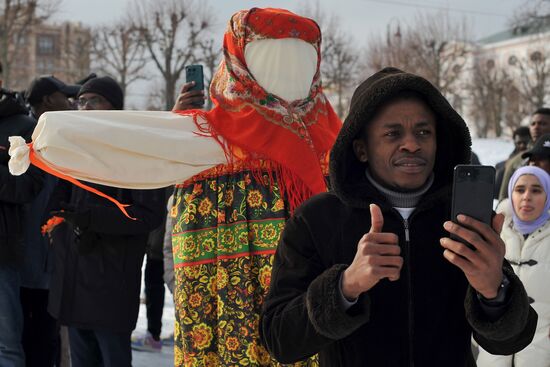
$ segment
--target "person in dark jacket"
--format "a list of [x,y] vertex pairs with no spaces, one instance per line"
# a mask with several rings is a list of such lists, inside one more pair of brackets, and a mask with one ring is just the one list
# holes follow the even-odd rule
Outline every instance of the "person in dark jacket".
[[[50,286],[49,312],[62,324],[68,326],[72,366],[108,366],[131,367],[131,332],[135,327],[138,315],[142,264],[149,233],[161,224],[165,205],[164,190],[128,190],[92,184],[87,184],[124,204],[129,204],[127,211],[135,220],[125,217],[117,207],[106,199],[66,182],[59,182],[52,200],[55,215],[64,218],[65,222],[57,226],[52,235],[55,257],[55,267]],[[108,77],[90,79],[80,89],[78,103],[80,109],[123,109],[123,94],[117,82]]]
[[[281,363],[290,363],[318,353],[321,366],[475,366],[471,350],[471,334],[487,350],[497,354],[510,354],[522,349],[532,341],[537,319],[521,283],[508,264],[504,262],[504,245],[498,234],[503,218],[496,215],[492,228],[471,218],[459,218],[457,223],[450,222],[452,174],[456,164],[469,162],[471,155],[471,139],[465,123],[435,87],[421,77],[392,68],[386,68],[370,77],[357,88],[352,99],[350,112],[331,152],[330,167],[332,191],[315,196],[302,205],[287,223],[275,256],[270,287],[260,322],[260,334],[270,353]],[[449,232],[459,236],[478,250],[474,251],[462,243],[449,239]]]
[[[527,148],[531,149],[536,141],[543,135],[550,133],[550,107],[540,107],[534,112],[530,118],[529,128],[530,140]],[[509,181],[515,170],[522,166],[529,164],[521,155],[518,154],[508,160],[505,166],[503,177],[499,193],[499,200],[501,201],[506,198],[508,194],[508,190],[507,190]]]
[[495,166],[496,173],[495,176],[495,194],[494,199],[498,199],[499,194],[500,190],[503,180],[506,163],[518,154],[523,152],[528,149],[528,145],[531,140],[529,129],[527,126],[520,126],[514,130],[512,135],[514,144],[514,150],[512,151],[507,159],[497,163]]
[[537,166],[541,168],[550,174],[550,133],[541,136],[530,150],[523,153],[521,158],[528,159],[529,166]]
[[[45,173],[43,187],[38,196],[30,203],[25,205],[24,212],[25,241],[24,258],[21,268],[21,304],[23,308],[24,327],[23,332],[23,347],[25,351],[26,367],[44,367],[53,366],[57,356],[59,333],[59,328],[56,321],[47,311],[50,275],[53,265],[51,247],[46,236],[41,235],[41,226],[48,220],[47,205],[57,182],[57,177]],[[80,88],[76,85],[69,85],[50,75],[44,75],[34,79],[29,86],[25,94],[27,103],[30,107],[30,115],[36,122],[43,112],[73,109],[68,98],[76,96]]]
[[[23,175],[17,177],[10,174],[8,166],[9,136],[23,136],[26,141],[30,141],[30,137],[35,125],[34,120],[27,116],[27,111],[21,99],[15,93],[2,89],[0,93],[0,367],[21,367],[25,365],[25,360],[21,341],[23,325],[23,319],[20,301],[20,269],[24,238],[22,213],[24,204],[33,200],[41,190],[43,183],[43,175],[34,169]],[[0,88],[1,84],[1,65],[0,67]]]
[[[167,211],[166,204],[163,213],[163,220],[160,226],[150,233],[148,237],[146,253],[146,262],[144,272],[144,286],[147,323],[147,330],[145,334],[132,337],[132,349],[136,350],[152,352],[162,352],[162,346],[161,334],[162,330],[162,319],[165,301],[164,272],[164,257],[163,250],[166,227]],[[174,190],[172,186],[165,189],[165,204]]]

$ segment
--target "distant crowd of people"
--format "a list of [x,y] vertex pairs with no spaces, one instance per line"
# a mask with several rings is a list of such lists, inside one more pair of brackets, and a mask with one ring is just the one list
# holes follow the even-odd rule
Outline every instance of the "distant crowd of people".
[[[341,122],[320,87],[321,35],[316,22],[285,10],[255,8],[235,13],[224,36],[224,57],[210,87],[213,110],[196,109],[206,94],[185,83],[171,112],[124,111],[124,93],[114,78],[92,75],[71,85],[53,76],[37,76],[23,94],[1,90],[0,108],[0,367],[65,366],[64,350],[68,348],[72,367],[131,367],[132,349],[159,352],[164,345],[161,336],[165,283],[172,293],[176,311],[173,341],[175,366],[411,366],[550,367],[550,358],[550,216],[550,107],[535,110],[528,125],[513,130],[514,150],[506,161],[496,164],[495,197],[499,202],[491,224],[463,215],[451,219],[451,193],[454,166],[472,163],[471,136],[464,120],[433,85],[420,76],[388,66],[363,81],[354,92],[347,118]],[[147,333],[132,337],[139,311],[144,257]]]

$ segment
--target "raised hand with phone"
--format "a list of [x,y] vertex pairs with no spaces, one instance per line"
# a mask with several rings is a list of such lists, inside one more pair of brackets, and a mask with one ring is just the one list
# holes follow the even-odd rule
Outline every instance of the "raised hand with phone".
[[186,82],[182,87],[174,105],[171,111],[180,111],[199,108],[203,107],[206,99],[204,92],[204,78],[202,65],[189,65],[185,67],[186,75]]
[[462,270],[471,286],[486,299],[492,299],[496,297],[500,286],[503,280],[503,274],[502,269],[505,251],[505,245],[499,235],[504,219],[502,214],[495,215],[492,220],[491,226],[473,218],[462,214],[457,217],[458,223],[451,221],[446,221],[443,226],[450,233],[463,239],[470,245],[466,245],[464,242],[445,237],[441,239],[441,246],[445,248],[444,255],[447,260]]
[[494,168],[490,166],[472,165],[458,165],[454,169],[452,198],[451,221],[444,222],[444,227],[450,234],[450,238],[442,238],[440,242],[445,249],[444,254],[445,258],[462,270],[472,287],[487,299],[495,298],[503,279],[502,268],[505,250],[504,244],[499,235],[502,225],[503,215],[492,217],[492,208],[495,172]]

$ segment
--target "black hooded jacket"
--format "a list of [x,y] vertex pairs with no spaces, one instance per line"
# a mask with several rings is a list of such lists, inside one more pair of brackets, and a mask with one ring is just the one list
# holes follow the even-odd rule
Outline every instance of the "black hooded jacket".
[[[436,89],[423,78],[388,67],[368,79],[354,92],[350,111],[332,151],[330,164],[332,192],[317,195],[300,207],[286,225],[275,257],[269,294],[265,300],[260,329],[261,336],[271,354],[282,363],[290,363],[318,353],[321,366],[437,366],[454,367],[475,366],[470,343],[472,332],[476,340],[487,350],[497,354],[511,354],[525,347],[532,339],[536,323],[536,314],[529,306],[524,288],[509,266],[505,266],[504,271],[510,280],[505,311],[497,320],[489,320],[481,308],[475,291],[469,286],[463,273],[444,258],[439,239],[448,235],[441,226],[450,216],[450,197],[453,169],[456,164],[469,162],[471,140],[465,123]],[[406,222],[366,178],[364,164],[357,159],[352,149],[352,142],[380,105],[400,91],[415,91],[422,96],[435,113],[437,120],[437,154],[434,170],[434,182]],[[404,263],[400,279],[394,282],[383,280],[359,297],[358,302],[347,310],[343,309],[339,283],[341,274],[353,260],[361,237],[368,232],[371,224],[369,206],[372,202],[380,205],[384,218],[383,232],[397,233]]]
[[59,209],[54,205],[66,201],[66,207],[73,208],[83,219],[60,224],[53,232],[54,266],[50,287],[48,310],[61,324],[84,329],[117,332],[129,332],[135,328],[139,310],[139,300],[141,280],[141,269],[145,252],[148,234],[162,222],[165,205],[164,189],[148,190],[136,190],[122,189],[93,184],[89,185],[125,204],[129,204],[128,213],[137,220],[127,219],[116,206],[106,199],[60,180],[51,199],[51,209]]
[[43,182],[43,175],[39,170],[31,166],[27,172],[20,176],[11,176],[8,167],[9,136],[21,136],[29,141],[35,125],[34,120],[27,115],[27,111],[15,94],[2,90],[0,94],[0,265],[16,265],[21,260],[23,241],[23,221],[22,216],[23,204],[32,201],[38,194],[42,188]]

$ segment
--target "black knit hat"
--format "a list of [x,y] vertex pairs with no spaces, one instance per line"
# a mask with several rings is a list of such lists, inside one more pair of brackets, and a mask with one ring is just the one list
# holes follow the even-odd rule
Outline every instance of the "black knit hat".
[[80,89],[77,97],[79,97],[83,94],[88,93],[94,93],[100,95],[110,102],[114,109],[118,110],[122,110],[124,106],[124,97],[122,89],[116,81],[110,77],[106,76],[105,77],[93,78],[84,83]]
[[521,157],[524,158],[529,158],[529,159],[533,156],[539,158],[547,159],[550,158],[550,134],[545,134],[538,138],[534,145],[532,149],[523,153]]
[[437,144],[436,159],[434,167],[435,180],[434,185],[439,187],[452,182],[453,170],[455,165],[469,163],[471,158],[471,138],[465,122],[451,106],[442,94],[428,81],[421,77],[392,67],[388,67],[374,74],[358,86],[353,95],[349,113],[338,136],[331,152],[330,163],[330,170],[331,188],[340,198],[350,205],[358,207],[368,207],[369,203],[365,199],[364,194],[356,183],[365,178],[365,164],[357,159],[353,150],[353,142],[378,111],[381,106],[403,93],[411,92],[421,97],[436,115],[436,131]]

